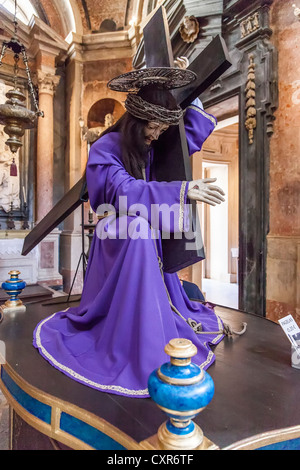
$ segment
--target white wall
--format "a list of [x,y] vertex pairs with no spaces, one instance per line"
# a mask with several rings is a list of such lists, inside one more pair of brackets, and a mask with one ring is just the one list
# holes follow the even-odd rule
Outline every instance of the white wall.
[[210,206],[210,215],[209,219],[210,227],[210,269],[211,279],[226,282],[230,282],[230,278],[228,266],[228,201],[227,197],[228,193],[228,164],[210,163],[203,163],[204,167],[209,169],[211,179],[212,178],[218,178],[215,184],[221,187],[225,193],[225,202],[215,206]]

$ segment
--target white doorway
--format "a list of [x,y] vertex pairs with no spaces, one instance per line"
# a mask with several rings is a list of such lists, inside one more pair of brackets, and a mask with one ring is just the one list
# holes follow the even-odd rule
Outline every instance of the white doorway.
[[[204,226],[206,251],[209,251],[209,257],[205,262],[204,277],[213,279],[222,282],[230,282],[230,278],[228,266],[228,198],[226,197],[224,203],[214,206],[204,206],[202,228]],[[203,161],[203,178],[217,178],[216,184],[224,190],[226,196],[228,195],[228,165],[225,163],[216,163]]]
[[217,178],[216,184],[225,191],[225,202],[217,206],[202,205],[201,215],[203,240],[205,248],[206,258],[202,263],[202,290],[207,301],[231,308],[238,309],[238,226],[239,196],[238,191],[239,187],[238,180],[238,116],[232,116],[223,120],[219,120],[219,124],[213,133],[206,141],[201,152],[202,160],[202,178]]

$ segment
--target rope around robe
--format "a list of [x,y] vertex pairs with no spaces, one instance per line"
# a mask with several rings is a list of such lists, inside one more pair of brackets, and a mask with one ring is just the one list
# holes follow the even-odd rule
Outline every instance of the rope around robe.
[[[215,334],[213,335],[223,334],[227,336],[240,335],[244,334],[247,328],[247,323],[245,322],[242,323],[242,329],[239,331],[237,331],[228,324],[225,324],[222,320],[223,328],[216,331],[203,331],[203,327],[200,321],[198,324],[195,320],[190,318],[186,319],[184,317],[179,311],[173,304],[170,297],[167,287],[164,280],[163,265],[161,258],[158,254],[157,247],[155,241],[154,242],[155,248],[158,260],[159,267],[162,277],[166,291],[168,299],[171,309],[191,327],[196,334],[205,334],[210,335]],[[152,226],[151,229],[152,231]]]
[[[247,323],[243,322],[242,325],[243,327],[241,331],[237,331],[234,329],[228,324],[225,324],[222,320],[223,326],[223,330],[212,332],[203,331],[202,327],[203,328],[201,323],[198,323],[194,320],[190,318],[189,319],[185,321],[192,327],[196,334],[221,334],[221,333],[227,336],[240,335],[244,334],[247,328]],[[181,314],[179,315],[183,318]]]

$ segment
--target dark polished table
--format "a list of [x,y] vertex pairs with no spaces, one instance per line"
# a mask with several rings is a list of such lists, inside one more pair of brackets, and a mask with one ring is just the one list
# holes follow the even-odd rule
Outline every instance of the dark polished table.
[[[0,387],[9,402],[13,418],[11,424],[11,448],[16,450],[32,448],[36,450],[49,448],[66,449],[140,450],[157,448],[156,434],[159,427],[168,418],[151,399],[136,399],[100,392],[72,380],[50,365],[32,345],[32,335],[37,322],[56,311],[66,309],[68,304],[34,303],[27,305],[27,312],[6,316],[0,325],[0,339],[5,345],[5,360],[1,367]],[[271,448],[300,449],[300,408],[299,404],[300,370],[291,367],[291,347],[280,326],[261,317],[217,306],[216,311],[226,322],[239,331],[242,322],[247,322],[247,332],[241,336],[226,337],[215,349],[216,362],[207,370],[215,384],[215,393],[211,402],[194,420],[202,429],[206,438],[213,443],[212,448],[227,449],[246,449]]]

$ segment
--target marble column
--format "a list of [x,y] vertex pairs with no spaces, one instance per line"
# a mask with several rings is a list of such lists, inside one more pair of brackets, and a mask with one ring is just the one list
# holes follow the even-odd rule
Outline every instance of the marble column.
[[[67,191],[73,187],[82,176],[81,159],[81,129],[79,123],[82,111],[82,105],[81,101],[83,82],[83,67],[81,49],[81,44],[82,38],[74,35],[74,40],[70,46],[69,53],[69,58],[66,68],[66,123],[67,133],[65,171],[65,190]],[[81,261],[79,262],[82,249],[81,216],[81,207],[77,207],[65,220],[60,240],[60,271],[63,277],[63,287],[65,292],[69,292],[72,286],[72,294],[78,294],[82,292],[83,278],[83,269]]]
[[55,89],[58,84],[60,77],[50,73],[38,71],[39,101],[39,107],[44,113],[44,117],[39,117],[38,123],[37,142],[37,195],[36,219],[38,223],[50,211],[53,206],[53,98]]
[[[53,73],[39,70],[37,75],[39,91],[39,107],[44,113],[44,117],[39,117],[37,135],[37,167],[36,182],[37,186],[36,197],[36,223],[40,222],[53,207],[53,188],[54,184],[53,177],[53,139],[54,135],[53,128],[53,101],[54,93],[60,78]],[[58,260],[59,256],[59,241],[60,231],[56,229],[41,241],[38,247],[38,283],[49,286],[62,285],[62,277],[59,272]]]

